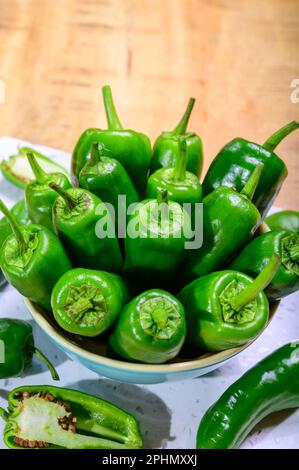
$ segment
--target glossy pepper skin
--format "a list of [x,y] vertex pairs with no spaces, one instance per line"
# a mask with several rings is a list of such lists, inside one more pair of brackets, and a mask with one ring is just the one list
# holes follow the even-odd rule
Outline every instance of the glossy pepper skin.
[[147,185],[146,194],[146,198],[156,198],[158,193],[162,190],[167,190],[169,199],[177,202],[182,205],[186,203],[194,204],[200,202],[202,198],[202,189],[197,176],[186,170],[188,158],[187,149],[187,144],[185,139],[181,139],[179,142],[179,149],[174,168],[162,168],[156,171],[149,177]]
[[11,391],[8,398],[8,412],[0,407],[0,415],[6,422],[4,433],[4,441],[7,447],[14,449],[41,449],[45,448],[52,449],[58,448],[75,449],[130,449],[142,447],[142,439],[138,423],[134,417],[120,408],[98,397],[75,390],[44,385],[18,387]]
[[265,291],[267,296],[270,301],[278,300],[298,290],[299,288],[299,236],[293,233],[286,231],[280,231],[278,232],[272,231],[261,235],[250,242],[230,265],[230,269],[240,271],[247,274],[252,277],[256,277],[268,263],[273,254],[277,254],[281,260],[280,268]]
[[86,163],[90,158],[92,144],[95,142],[101,143],[112,152],[113,157],[123,165],[133,182],[139,194],[143,194],[145,190],[147,177],[151,160],[151,147],[149,138],[144,134],[131,130],[124,130],[117,115],[109,86],[104,86],[102,90],[106,115],[108,123],[108,129],[104,130],[93,128],[84,131],[77,143],[74,149],[72,157],[72,182],[77,186],[80,172]]
[[188,122],[195,102],[195,98],[190,98],[187,108],[182,118],[173,131],[163,132],[157,139],[153,148],[153,156],[151,166],[151,173],[153,173],[161,168],[168,167],[175,167],[180,154],[180,139],[184,137],[187,147],[187,170],[195,175],[199,178],[201,174],[203,162],[203,148],[201,139],[197,134],[187,131]]
[[32,363],[33,354],[36,354],[46,365],[50,370],[53,380],[59,380],[59,377],[53,366],[48,359],[44,356],[42,352],[35,347],[31,324],[24,321],[6,318],[0,318],[0,341],[4,349],[5,362],[0,362],[0,379],[15,377],[21,376]]
[[53,313],[56,320],[59,325],[68,332],[91,337],[97,336],[107,330],[114,322],[129,299],[129,292],[125,281],[119,276],[114,274],[101,271],[79,268],[68,271],[60,278],[54,287],[51,300]]
[[164,191],[159,194],[157,199],[147,199],[139,203],[129,218],[127,229],[127,235],[125,239],[125,253],[124,274],[131,280],[134,285],[144,288],[149,288],[159,286],[165,287],[169,285],[185,255],[185,243],[190,232],[190,218],[186,211],[177,203],[172,201],[168,201],[167,192]]
[[248,242],[260,223],[261,219],[260,214],[251,201],[262,170],[262,165],[256,167],[256,168],[248,182],[240,193],[231,188],[223,186],[217,188],[210,194],[203,199],[203,244],[198,250],[189,250],[180,274],[181,280],[183,285],[198,277],[203,276],[221,268],[230,260],[230,258]]
[[299,234],[299,212],[291,210],[287,210],[283,211],[280,211],[269,216],[264,220],[270,229],[275,231],[286,230]]
[[[105,205],[97,196],[86,190],[78,188],[73,188],[65,191],[56,184],[50,183],[51,187],[60,195],[55,201],[53,208],[53,223],[55,231],[61,240],[74,264],[81,267],[106,270],[110,272],[120,272],[122,264],[122,258],[118,242],[115,233],[115,228],[109,212]],[[112,232],[110,238],[105,231],[105,237],[101,238],[97,236],[99,225],[102,221],[106,221]]]
[[263,329],[267,324],[269,313],[269,306],[266,296],[262,291],[264,287],[268,285],[278,269],[280,261],[275,255],[258,277],[254,280],[241,272],[230,270],[215,272],[197,279],[182,289],[178,296],[186,311],[187,331],[187,342],[194,347],[204,351],[220,351],[230,348],[234,348],[254,339]]
[[185,340],[186,332],[185,312],[181,303],[173,296],[164,290],[156,289],[145,291],[145,292],[134,298],[130,303],[126,305],[121,314],[110,338],[110,344],[114,351],[126,359],[130,360],[156,364],[163,363],[175,357],[181,349]]
[[220,151],[211,164],[205,177],[203,183],[203,193],[205,197],[220,186],[234,187],[239,192],[247,182],[255,167],[260,163],[264,163],[264,168],[257,188],[253,198],[253,202],[259,210],[264,219],[273,202],[280,190],[281,186],[287,175],[287,168],[285,164],[274,151],[276,147],[287,135],[295,130],[299,128],[299,123],[294,121],[288,124],[274,134],[262,145],[257,144],[241,138],[234,139],[230,142]]
[[281,410],[299,407],[299,363],[298,359],[299,349],[299,341],[295,341],[279,348],[246,372],[243,376],[230,386],[216,402],[208,410],[203,417],[198,428],[196,449],[221,449],[238,448],[256,425],[264,418],[270,414]]
[[119,161],[111,157],[111,152],[106,149],[98,143],[92,145],[91,159],[86,164],[81,171],[79,177],[79,185],[80,187],[88,190],[99,197],[104,203],[108,203],[112,205],[115,211],[115,218],[118,222],[118,213],[119,205],[118,196],[121,195],[126,197],[125,209],[131,204],[138,202],[139,198],[136,190],[127,172]]
[[35,180],[27,185],[25,189],[25,195],[29,216],[32,222],[46,227],[51,230],[53,230],[52,215],[52,210],[53,206],[58,194],[49,187],[49,183],[53,182],[59,185],[64,189],[70,189],[71,185],[67,177],[62,173],[56,173],[48,174],[41,168],[33,153],[28,152],[28,160],[35,176]]
[[48,228],[38,225],[33,225],[19,226],[13,216],[0,200],[0,209],[10,222],[13,233],[6,239],[0,252],[0,265],[7,280],[24,296],[28,298],[42,308],[48,311],[51,311],[50,299],[53,286],[62,275],[71,268],[71,263],[59,239]]

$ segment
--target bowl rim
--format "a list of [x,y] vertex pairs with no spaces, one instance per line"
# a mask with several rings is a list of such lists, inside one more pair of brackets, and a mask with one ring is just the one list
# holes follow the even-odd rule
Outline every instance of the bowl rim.
[[209,353],[192,360],[174,363],[158,364],[133,363],[110,358],[88,351],[65,338],[51,325],[34,304],[28,298],[23,298],[24,302],[35,321],[48,335],[53,340],[63,348],[83,358],[101,365],[112,368],[130,372],[151,373],[166,373],[170,374],[176,372],[191,371],[197,369],[201,369],[222,363],[244,350],[256,340],[268,325],[278,306],[279,302],[273,304],[269,310],[273,310],[267,323],[264,328],[257,337],[241,346],[214,353]]

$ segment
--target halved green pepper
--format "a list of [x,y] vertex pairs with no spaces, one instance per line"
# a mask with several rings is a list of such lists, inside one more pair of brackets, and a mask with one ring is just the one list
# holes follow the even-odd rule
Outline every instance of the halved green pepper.
[[[56,232],[63,243],[71,258],[76,266],[97,269],[102,269],[111,272],[120,272],[122,264],[122,258],[119,245],[115,233],[115,227],[110,214],[104,203],[94,194],[86,190],[79,188],[73,188],[66,190],[54,183],[50,183],[50,187],[59,194],[53,206],[53,224]],[[100,225],[103,220],[112,233],[111,234],[97,230],[98,224]]]
[[187,147],[187,170],[195,175],[199,178],[201,174],[203,162],[203,149],[202,142],[199,136],[192,132],[187,132],[187,128],[190,116],[195,103],[195,99],[190,97],[185,113],[180,121],[173,131],[164,132],[157,138],[153,148],[153,156],[151,166],[151,174],[162,167],[175,167],[180,154],[179,142],[182,137],[185,139]]
[[269,226],[270,229],[275,231],[286,230],[299,234],[299,212],[292,210],[284,210],[286,211],[281,211],[273,214],[269,216],[265,219],[265,223]]
[[264,218],[280,190],[282,184],[288,173],[286,165],[278,156],[274,151],[278,144],[288,135],[295,130],[299,128],[299,123],[294,120],[276,132],[262,145],[257,144],[241,138],[234,139],[230,142],[220,151],[211,164],[205,177],[203,183],[203,195],[207,195],[220,186],[234,187],[239,192],[247,182],[255,168],[260,163],[264,163],[264,168],[258,186],[253,198],[254,203]]
[[151,147],[149,138],[144,134],[131,130],[124,130],[117,115],[112,96],[110,87],[106,86],[102,87],[105,110],[108,123],[108,130],[103,130],[94,128],[88,129],[81,135],[74,149],[72,157],[72,178],[74,185],[78,185],[80,172],[86,163],[90,158],[92,143],[97,142],[102,144],[112,152],[113,158],[120,161],[128,173],[134,184],[139,194],[142,195],[145,191],[147,175],[149,170],[151,158]]
[[48,228],[38,225],[33,225],[19,226],[14,217],[0,199],[0,211],[6,216],[10,223],[13,233],[5,241],[0,252],[0,265],[7,280],[24,296],[28,298],[44,309],[50,311],[51,307],[50,301],[52,289],[55,284],[62,274],[71,269],[71,264],[62,244],[58,238]]
[[60,278],[54,287],[51,300],[53,313],[58,324],[66,331],[84,336],[94,337],[106,331],[114,322],[124,306],[129,301],[129,294],[127,286],[124,280],[118,275],[101,271],[91,270],[81,268],[77,268],[69,271]]
[[22,386],[11,391],[8,398],[8,412],[0,407],[0,415],[6,422],[4,433],[4,442],[9,448],[18,449],[66,448],[71,449],[129,449],[142,447],[142,438],[137,421],[133,416],[116,406],[98,397],[74,390],[44,385]]
[[110,338],[110,344],[117,353],[125,358],[130,360],[156,364],[163,363],[175,357],[181,349],[185,340],[186,332],[185,312],[181,303],[173,296],[167,292],[159,289],[152,289],[145,292],[134,298],[131,302],[126,305],[121,314]]
[[187,331],[187,341],[193,346],[203,351],[219,351],[239,346],[255,338],[263,329],[267,323],[269,314],[269,304],[263,290],[271,281],[280,266],[280,259],[274,254],[270,261],[255,280],[241,272],[229,270],[213,273],[197,279],[183,289],[178,296],[186,311]]
[[70,180],[62,173],[46,173],[40,165],[32,152],[28,152],[27,156],[30,166],[35,177],[35,180],[27,184],[25,191],[25,197],[29,215],[32,222],[46,227],[51,230],[53,230],[52,213],[53,206],[58,194],[49,187],[49,183],[52,182],[57,184],[64,190],[71,188]]
[[259,236],[250,242],[230,265],[229,269],[238,270],[252,277],[256,277],[268,263],[274,253],[281,259],[281,264],[278,271],[266,289],[265,292],[269,300],[273,301],[278,300],[298,290],[299,288],[299,235],[286,231],[270,231]]

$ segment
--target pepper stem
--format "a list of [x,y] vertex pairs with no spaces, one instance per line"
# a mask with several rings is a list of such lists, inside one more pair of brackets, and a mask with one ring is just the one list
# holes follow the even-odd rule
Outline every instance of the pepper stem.
[[191,97],[193,98],[190,98],[186,109],[184,114],[180,121],[171,133],[174,135],[181,135],[185,133],[187,128],[190,117],[191,114],[195,103],[195,98]]
[[111,130],[122,130],[123,128],[116,111],[112,95],[111,88],[109,85],[106,85],[102,87],[102,92],[105,110],[108,125],[108,129]]
[[274,254],[270,259],[269,263],[268,263],[257,277],[253,281],[249,286],[242,290],[236,298],[231,301],[231,305],[234,310],[238,312],[246,305],[255,299],[261,291],[265,289],[269,285],[279,268],[281,263],[280,257],[278,255]]
[[165,189],[159,191],[157,196],[158,208],[158,217],[160,220],[164,220],[168,218],[168,214],[169,210],[168,205],[168,191]]
[[0,417],[6,422],[7,422],[9,417],[9,413],[7,411],[0,407]]
[[28,152],[26,153],[28,160],[28,161],[36,179],[36,180],[39,184],[43,184],[45,180],[47,175],[45,171],[42,169],[37,160],[32,152]]
[[99,162],[101,159],[102,152],[99,147],[99,143],[97,142],[93,142],[92,144],[91,151],[91,155],[90,162],[91,164],[95,164]]
[[1,199],[0,202],[0,210],[7,219],[14,234],[21,251],[21,252],[25,251],[27,245],[21,230],[20,229],[19,225],[18,225],[14,216],[5,205]]
[[240,193],[244,195],[251,201],[253,197],[257,187],[264,167],[264,163],[259,163],[255,168],[247,182],[243,188]]
[[55,368],[51,362],[49,360],[38,348],[30,346],[26,346],[26,349],[34,354],[46,365],[50,372],[53,380],[59,380],[59,376]]
[[185,179],[186,175],[186,170],[188,158],[187,151],[187,145],[185,139],[181,138],[179,141],[179,154],[177,158],[176,163],[174,170],[173,177],[174,175],[174,181],[182,181]]
[[273,151],[284,138],[294,131],[299,128],[299,122],[297,121],[292,121],[277,131],[267,139],[263,145],[264,148],[270,151]]
[[62,189],[59,185],[54,182],[50,182],[49,185],[50,188],[58,193],[66,202],[69,206],[71,210],[72,209],[77,206],[77,200],[69,194],[66,190]]

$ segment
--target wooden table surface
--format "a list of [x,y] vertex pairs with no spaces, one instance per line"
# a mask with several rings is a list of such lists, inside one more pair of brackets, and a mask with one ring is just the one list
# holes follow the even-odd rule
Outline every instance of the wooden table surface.
[[[299,78],[299,0],[38,0],[0,0],[0,79],[5,86],[5,103],[0,104],[0,134],[13,136],[71,151],[80,133],[88,127],[105,125],[100,88],[105,83],[111,84],[121,119],[126,127],[144,131],[154,139],[161,130],[171,129],[177,122],[190,96],[195,96],[197,101],[189,127],[202,136],[205,149],[205,168],[222,145],[237,135],[262,143],[270,134],[286,122],[299,118],[299,104],[291,101],[292,81]],[[282,207],[299,209],[299,131],[279,146],[279,153],[289,166],[289,177],[276,203]]]

